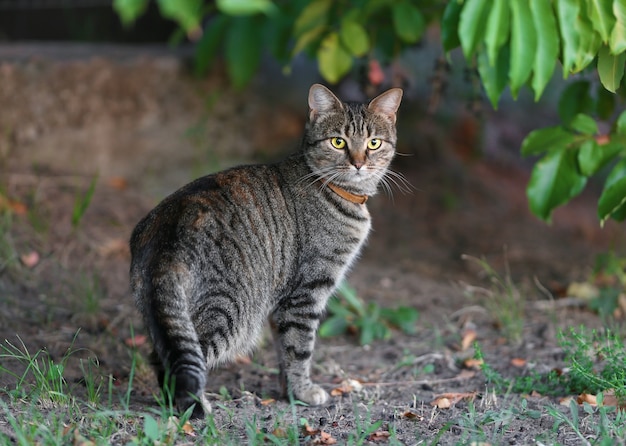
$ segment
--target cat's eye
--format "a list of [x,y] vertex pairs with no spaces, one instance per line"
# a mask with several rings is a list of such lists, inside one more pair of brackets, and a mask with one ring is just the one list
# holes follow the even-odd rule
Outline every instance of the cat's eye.
[[345,148],[346,144],[346,141],[342,138],[338,137],[334,137],[332,138],[331,139],[331,143],[333,147],[337,149],[341,149]]
[[377,138],[372,138],[374,139],[370,139],[367,144],[368,149],[373,150],[379,149],[382,144],[382,140]]

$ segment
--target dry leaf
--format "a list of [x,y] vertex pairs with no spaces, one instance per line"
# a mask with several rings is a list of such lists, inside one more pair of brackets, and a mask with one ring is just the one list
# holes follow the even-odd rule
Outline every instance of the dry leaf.
[[440,398],[436,398],[432,403],[431,401],[431,405],[435,406],[440,409],[447,409],[451,407],[452,406],[452,402],[448,398],[444,397],[438,397]]
[[28,211],[26,205],[22,203],[8,198],[0,194],[0,211],[5,210],[11,211],[17,215],[26,215]]
[[358,392],[362,389],[362,385],[358,380],[348,379],[341,382],[340,386],[335,388],[331,390],[330,394],[333,396],[340,396],[354,391]]
[[568,286],[567,291],[567,295],[571,297],[575,297],[584,300],[591,300],[599,295],[599,289],[594,285],[588,282],[573,282]]
[[318,434],[320,432],[319,429],[315,429],[308,425],[308,423],[305,423],[302,427],[303,435],[306,436],[314,436]]
[[572,401],[573,397],[569,396],[559,399],[559,404],[565,406],[569,406],[570,402]]
[[125,339],[125,344],[130,347],[137,347],[143,345],[147,342],[147,336],[143,335],[135,335],[134,337],[130,337]]
[[278,438],[287,438],[288,434],[286,430],[285,429],[281,427],[278,427],[272,431],[272,435],[273,435]]
[[522,358],[515,358],[511,359],[511,365],[513,365],[515,367],[521,368],[525,366],[526,364],[526,360]]
[[331,436],[331,434],[321,431],[319,435],[319,436],[314,439],[313,438],[312,444],[317,445],[332,445],[337,443],[337,440]]
[[410,410],[408,410],[404,412],[402,416],[405,418],[410,419],[418,419],[416,420],[421,421],[425,418],[424,417]]
[[29,253],[23,254],[20,256],[20,260],[24,266],[31,269],[35,267],[40,261],[40,256],[38,252],[34,251],[30,251]]
[[241,355],[236,357],[235,362],[236,364],[245,365],[250,365],[252,362],[251,358],[248,356]]
[[474,399],[477,393],[473,392],[467,392],[465,393],[445,393],[436,397],[430,404],[437,407],[441,409],[450,407],[457,404],[460,401],[464,399]]
[[580,406],[581,405],[586,402],[587,403],[593,406],[597,406],[597,399],[595,395],[588,394],[586,393],[581,393],[577,398],[577,402]]
[[479,370],[481,369],[484,362],[482,359],[468,358],[463,363],[464,367],[468,369]]
[[119,190],[125,190],[128,186],[128,182],[125,178],[121,177],[110,177],[107,182],[108,186],[114,189]]
[[538,392],[534,390],[533,390],[530,394],[529,396],[535,398],[541,398],[543,395]]
[[388,431],[378,430],[371,434],[367,437],[368,441],[379,442],[388,441],[390,434]]
[[466,330],[463,336],[461,344],[461,350],[464,351],[470,348],[476,339],[477,338],[477,334],[475,330]]
[[98,247],[98,251],[101,256],[106,257],[113,257],[117,256],[125,258],[130,258],[130,251],[128,242],[124,239],[120,238],[114,238],[105,241]]
[[195,432],[193,427],[189,421],[187,421],[181,426],[181,430],[187,435],[191,436],[195,436]]
[[273,404],[276,400],[271,398],[267,398],[269,399],[261,400],[261,405],[266,406]]

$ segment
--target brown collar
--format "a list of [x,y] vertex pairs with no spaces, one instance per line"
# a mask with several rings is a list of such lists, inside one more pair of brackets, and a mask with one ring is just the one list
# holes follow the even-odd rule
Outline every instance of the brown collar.
[[323,182],[322,184],[326,184],[331,190],[344,199],[356,204],[365,204],[368,199],[368,195],[360,195],[354,194],[330,182],[326,183]]

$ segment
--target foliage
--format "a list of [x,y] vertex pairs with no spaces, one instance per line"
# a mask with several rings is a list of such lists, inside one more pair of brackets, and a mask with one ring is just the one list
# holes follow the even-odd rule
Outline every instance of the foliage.
[[391,335],[390,327],[400,328],[403,332],[411,334],[415,331],[415,323],[418,318],[418,312],[413,308],[401,306],[395,309],[382,308],[373,302],[366,305],[357,295],[353,288],[345,283],[338,288],[337,296],[329,301],[328,308],[330,316],[320,327],[319,332],[320,337],[328,337],[337,336],[351,331],[359,333],[359,340],[361,345],[366,345],[377,339],[388,339]]
[[[527,190],[531,211],[539,217],[550,222],[553,210],[582,192],[591,176],[598,175],[606,165],[611,167],[598,203],[598,217],[602,223],[610,218],[622,222],[626,217],[626,112],[616,117],[616,93],[625,96],[624,68],[626,60],[626,3],[620,0],[453,0],[446,2],[434,0],[218,0],[157,0],[162,16],[177,22],[192,40],[196,40],[196,72],[205,72],[222,52],[232,84],[238,88],[245,86],[258,69],[262,54],[268,52],[289,70],[289,62],[301,52],[317,60],[320,73],[327,82],[336,83],[357,67],[369,61],[372,68],[394,60],[406,49],[417,44],[430,24],[440,24],[442,49],[448,53],[459,46],[469,66],[477,68],[487,96],[496,109],[506,87],[516,99],[522,87],[527,86],[534,92],[535,100],[540,100],[560,61],[563,78],[596,69],[600,84],[591,97],[592,83],[584,79],[572,84],[562,93],[559,108],[562,125],[533,131],[524,141],[521,153],[526,156],[541,156],[534,168]],[[145,12],[148,0],[114,0],[113,5],[123,23],[129,26]],[[605,127],[611,128],[605,135],[599,129]]]

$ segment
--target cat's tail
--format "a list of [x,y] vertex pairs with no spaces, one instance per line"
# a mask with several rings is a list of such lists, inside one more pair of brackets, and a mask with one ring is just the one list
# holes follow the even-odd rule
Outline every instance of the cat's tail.
[[205,412],[210,412],[210,406],[204,396],[207,372],[206,359],[188,309],[188,297],[177,273],[170,271],[148,285],[134,291],[136,301],[143,314],[145,324],[153,343],[154,351],[151,360],[165,397],[173,397],[179,411],[183,412],[195,405],[192,416],[196,418],[202,417]]

